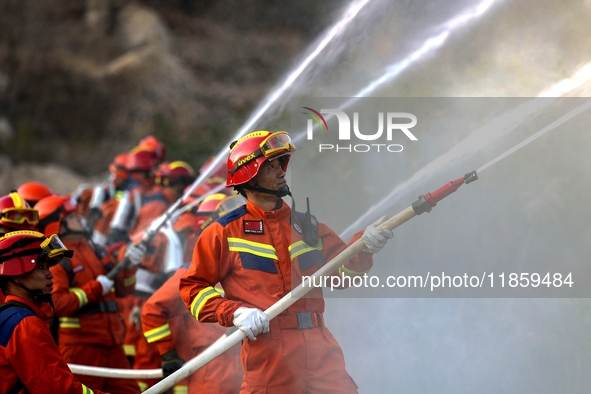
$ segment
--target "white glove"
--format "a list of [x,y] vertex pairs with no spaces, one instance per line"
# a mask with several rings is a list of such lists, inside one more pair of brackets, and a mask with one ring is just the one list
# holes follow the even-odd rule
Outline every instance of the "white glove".
[[250,340],[256,340],[256,336],[261,333],[265,333],[269,332],[269,321],[267,315],[259,309],[253,308],[239,307],[234,313],[233,324],[247,335]]
[[378,229],[377,227],[388,219],[388,217],[384,216],[375,222],[368,226],[364,232],[361,238],[365,245],[363,251],[371,253],[376,253],[380,251],[385,245],[389,239],[393,238],[393,231],[385,229]]
[[143,257],[146,252],[147,248],[144,243],[141,242],[136,244],[130,244],[127,248],[125,253],[125,257],[129,259],[132,266],[136,266],[140,264]]
[[103,292],[102,294],[103,296],[109,293],[113,287],[114,283],[114,281],[103,275],[99,275],[96,279],[102,286],[103,288]]

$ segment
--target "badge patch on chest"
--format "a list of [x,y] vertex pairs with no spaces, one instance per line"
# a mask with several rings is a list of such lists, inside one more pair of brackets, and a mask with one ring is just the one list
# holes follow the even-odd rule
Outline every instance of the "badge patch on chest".
[[81,265],[74,267],[72,270],[73,273],[76,273],[81,271],[85,269],[86,268],[82,265]]
[[253,234],[262,234],[264,233],[263,228],[263,222],[261,221],[254,221],[246,220],[243,222],[244,228],[244,233]]

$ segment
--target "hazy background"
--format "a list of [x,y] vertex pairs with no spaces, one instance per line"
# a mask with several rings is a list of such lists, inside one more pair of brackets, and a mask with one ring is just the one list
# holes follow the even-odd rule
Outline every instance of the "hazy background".
[[[8,189],[37,176],[61,193],[71,191],[80,182],[98,179],[111,159],[150,132],[166,141],[170,158],[183,158],[197,166],[210,154],[218,154],[263,101],[317,46],[323,31],[338,21],[349,2],[301,2],[286,4],[267,1],[47,1],[6,1],[0,5],[0,135],[2,159],[0,185]],[[377,97],[484,97],[589,96],[591,1],[462,1],[451,2],[370,0],[339,36],[329,43],[251,129],[291,130],[290,97],[351,97],[380,82],[362,95]],[[591,306],[587,298],[546,299],[454,298],[331,298],[327,300],[327,324],[342,345],[349,370],[363,393],[588,393],[591,340],[589,333]],[[447,267],[475,262],[494,268],[504,264],[520,271],[531,265],[585,268],[590,256],[588,195],[589,143],[586,112],[485,170],[477,183],[464,186],[434,209],[399,228],[393,241],[376,258],[375,272],[420,267],[427,263]],[[368,209],[423,169],[425,175],[408,184],[377,213],[393,215],[410,204],[419,196],[482,165],[568,112],[559,110],[537,113],[523,126],[489,141],[483,136],[470,143],[450,166],[431,163],[463,142],[490,118],[485,110],[462,127],[453,127],[457,119],[434,117],[414,145],[391,163],[375,156],[348,158],[314,155],[302,145],[292,161],[292,187],[300,210],[310,196],[313,214],[342,234]],[[310,164],[314,173],[310,185],[302,181],[302,163]],[[356,182],[348,181],[346,168],[353,168]],[[585,288],[588,275],[573,280]]]

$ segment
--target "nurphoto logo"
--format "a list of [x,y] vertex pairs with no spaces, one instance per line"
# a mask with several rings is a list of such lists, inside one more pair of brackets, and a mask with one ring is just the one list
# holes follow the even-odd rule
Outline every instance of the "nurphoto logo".
[[[384,116],[384,112],[377,112],[378,122],[378,130],[374,132],[361,131],[359,125],[359,112],[353,112],[353,130],[354,138],[363,141],[373,141],[384,140],[383,136],[385,128],[385,141],[389,142],[393,140],[393,136],[397,134],[402,134],[412,141],[418,141],[417,137],[409,130],[417,125],[417,117],[411,113],[401,112],[387,112]],[[330,114],[335,116],[338,123],[338,141],[351,141],[352,137],[351,128],[351,121],[349,115],[343,111],[335,109],[321,109],[318,111],[309,107],[302,107],[310,112],[302,112],[310,117],[307,121],[307,140],[313,140],[314,124],[316,122],[321,132],[329,132],[329,126],[327,120],[322,114]],[[395,153],[402,152],[404,148],[401,144],[372,143],[350,144],[331,144],[323,143],[319,145],[319,152],[327,151],[340,152],[357,152],[361,153],[373,151],[380,152],[380,150]],[[384,117],[386,120],[386,125],[384,128]]]

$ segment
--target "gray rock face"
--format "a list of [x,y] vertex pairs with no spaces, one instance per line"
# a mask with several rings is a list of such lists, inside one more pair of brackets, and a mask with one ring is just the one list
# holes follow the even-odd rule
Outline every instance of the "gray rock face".
[[309,37],[322,27],[310,12],[313,2],[303,2],[298,6],[290,6],[292,14],[285,14],[280,4],[259,0],[250,2],[224,1],[217,2],[197,1],[65,0],[61,1],[7,0],[0,4],[0,98],[0,117],[8,121],[0,130],[0,152],[16,161],[54,162],[86,175],[102,173],[116,154],[129,149],[143,136],[153,134],[165,142],[172,157],[186,160],[197,167],[230,135],[234,133],[251,111],[269,91],[304,47]]

